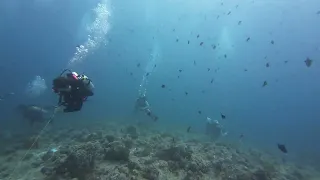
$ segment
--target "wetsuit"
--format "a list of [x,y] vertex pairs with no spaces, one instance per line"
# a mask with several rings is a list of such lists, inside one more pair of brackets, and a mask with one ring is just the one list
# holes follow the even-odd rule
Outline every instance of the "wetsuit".
[[63,87],[67,87],[69,86],[72,88],[68,91],[60,91],[58,92],[59,96],[59,100],[58,105],[61,106],[59,105],[65,106],[64,112],[73,112],[81,110],[83,103],[86,99],[88,96],[92,96],[93,94],[93,92],[86,90],[85,86],[81,80],[79,80],[68,78],[66,78],[62,80],[61,79],[59,80],[64,81],[63,84],[64,84]]

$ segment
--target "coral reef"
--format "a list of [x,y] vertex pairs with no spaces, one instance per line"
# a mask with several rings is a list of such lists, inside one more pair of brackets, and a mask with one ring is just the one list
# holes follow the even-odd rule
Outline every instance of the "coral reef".
[[[311,180],[314,172],[308,169],[299,168],[292,164],[283,162],[277,158],[257,150],[250,148],[245,149],[240,146],[224,143],[217,143],[209,141],[202,137],[186,137],[167,132],[161,132],[131,125],[120,127],[114,131],[115,127],[108,129],[109,126],[100,126],[96,128],[79,130],[75,129],[64,129],[47,134],[39,139],[35,148],[20,161],[23,154],[26,153],[26,144],[30,145],[34,137],[28,138],[22,138],[22,139],[4,149],[0,158],[3,162],[0,166],[0,179],[32,179],[36,180],[49,179],[72,180],[98,180],[102,179],[111,180],[155,180],[170,179],[193,180],[291,180]],[[12,169],[16,169],[15,171],[20,173],[12,173]],[[18,161],[19,166],[13,168]],[[47,149],[39,147],[40,144]]]

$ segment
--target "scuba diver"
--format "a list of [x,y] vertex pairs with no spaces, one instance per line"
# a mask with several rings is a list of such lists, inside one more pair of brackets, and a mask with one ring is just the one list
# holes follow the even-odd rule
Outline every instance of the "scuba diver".
[[[91,80],[85,75],[79,75],[75,72],[69,71],[71,70],[66,69],[61,73],[59,77],[55,78],[53,81],[53,88],[52,88],[55,93],[59,95],[59,99],[58,106],[55,110],[55,112],[62,110],[61,107],[63,108],[64,106],[63,112],[73,112],[80,111],[82,107],[84,101],[86,101],[89,96],[93,96],[94,95],[93,90],[94,90],[94,86]],[[67,71],[66,76],[62,75]]]
[[151,111],[150,106],[147,100],[147,96],[146,98],[145,94],[140,94],[140,95],[137,99],[135,103],[135,111],[140,111],[144,112],[147,116],[151,117],[154,121],[157,121],[158,119],[158,117]]
[[217,139],[222,136],[225,136],[229,133],[225,131],[224,130],[224,129],[222,125],[217,121],[219,120],[212,120],[211,118],[207,117],[206,124],[206,135],[210,136],[213,140]]
[[40,123],[46,122],[49,119],[47,118],[49,113],[50,107],[47,107],[47,108],[34,105],[30,105],[20,104],[17,108],[19,114],[21,114],[24,119],[28,121],[31,126],[33,126],[35,122]]

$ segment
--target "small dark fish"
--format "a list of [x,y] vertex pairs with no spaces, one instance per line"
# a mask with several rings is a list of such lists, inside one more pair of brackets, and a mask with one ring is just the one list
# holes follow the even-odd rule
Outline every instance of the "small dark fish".
[[140,67],[141,64],[139,63],[138,62],[137,67]]
[[214,80],[213,77],[210,82],[212,84]]
[[226,116],[224,114],[220,113],[221,114],[221,118],[224,119],[226,119]]
[[250,39],[250,37],[249,37],[246,39],[247,43]]
[[189,133],[191,129],[191,127],[190,125],[187,129],[188,134]]
[[177,76],[177,78],[180,78],[180,76]]
[[288,153],[286,146],[282,144],[277,144],[278,149],[284,153]]
[[198,34],[197,37],[198,38],[201,36]]
[[177,38],[176,41],[177,42],[180,40]]
[[236,5],[236,7],[237,9],[239,5]]
[[216,49],[216,45],[211,45],[213,49]]
[[182,69],[180,69],[179,71],[181,74],[182,70]]
[[190,44],[190,41],[188,39],[188,44]]
[[196,62],[195,59],[193,64],[196,65]]
[[188,95],[188,92],[185,92],[185,95]]
[[217,18],[218,20],[220,16],[218,14]]
[[304,61],[307,67],[310,67],[312,64],[313,62],[314,61],[308,58]]
[[174,32],[175,32],[175,29],[171,30]]
[[200,45],[201,47],[203,44],[203,42],[201,42]]
[[198,114],[202,114],[202,110],[201,112],[199,109]]
[[175,139],[176,138],[172,137],[172,143],[175,143]]
[[238,25],[241,25],[242,21],[238,21]]
[[131,77],[133,74],[131,71],[130,73]]
[[266,67],[269,67],[271,65],[268,63],[266,63]]
[[243,70],[246,72],[249,70],[245,69]]
[[164,84],[160,87],[165,88],[166,86]]
[[231,11],[229,11],[227,15],[230,15],[231,13]]
[[320,9],[319,12],[318,10],[316,14],[319,15],[320,15]]
[[238,137],[241,139],[245,136],[242,134]]
[[271,44],[274,44],[274,42],[275,41],[271,40]]
[[227,58],[227,55],[225,53],[224,58]]
[[262,87],[264,87],[268,85],[267,81],[264,81]]
[[207,67],[207,71],[210,71],[212,69],[208,68]]
[[265,56],[264,59],[267,59],[269,57]]
[[154,67],[155,68],[158,66],[155,64]]
[[223,4],[224,3],[221,3],[221,7]]
[[285,64],[289,62],[287,60],[283,62],[285,63]]
[[205,90],[200,91],[204,94],[205,92]]
[[146,73],[146,76],[149,76],[149,73]]

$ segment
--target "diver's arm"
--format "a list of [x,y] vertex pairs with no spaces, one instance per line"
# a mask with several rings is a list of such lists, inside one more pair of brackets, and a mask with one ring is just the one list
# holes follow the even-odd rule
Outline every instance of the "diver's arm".
[[59,98],[58,105],[62,105],[63,103],[62,102],[63,94],[62,96],[60,92],[59,94]]

